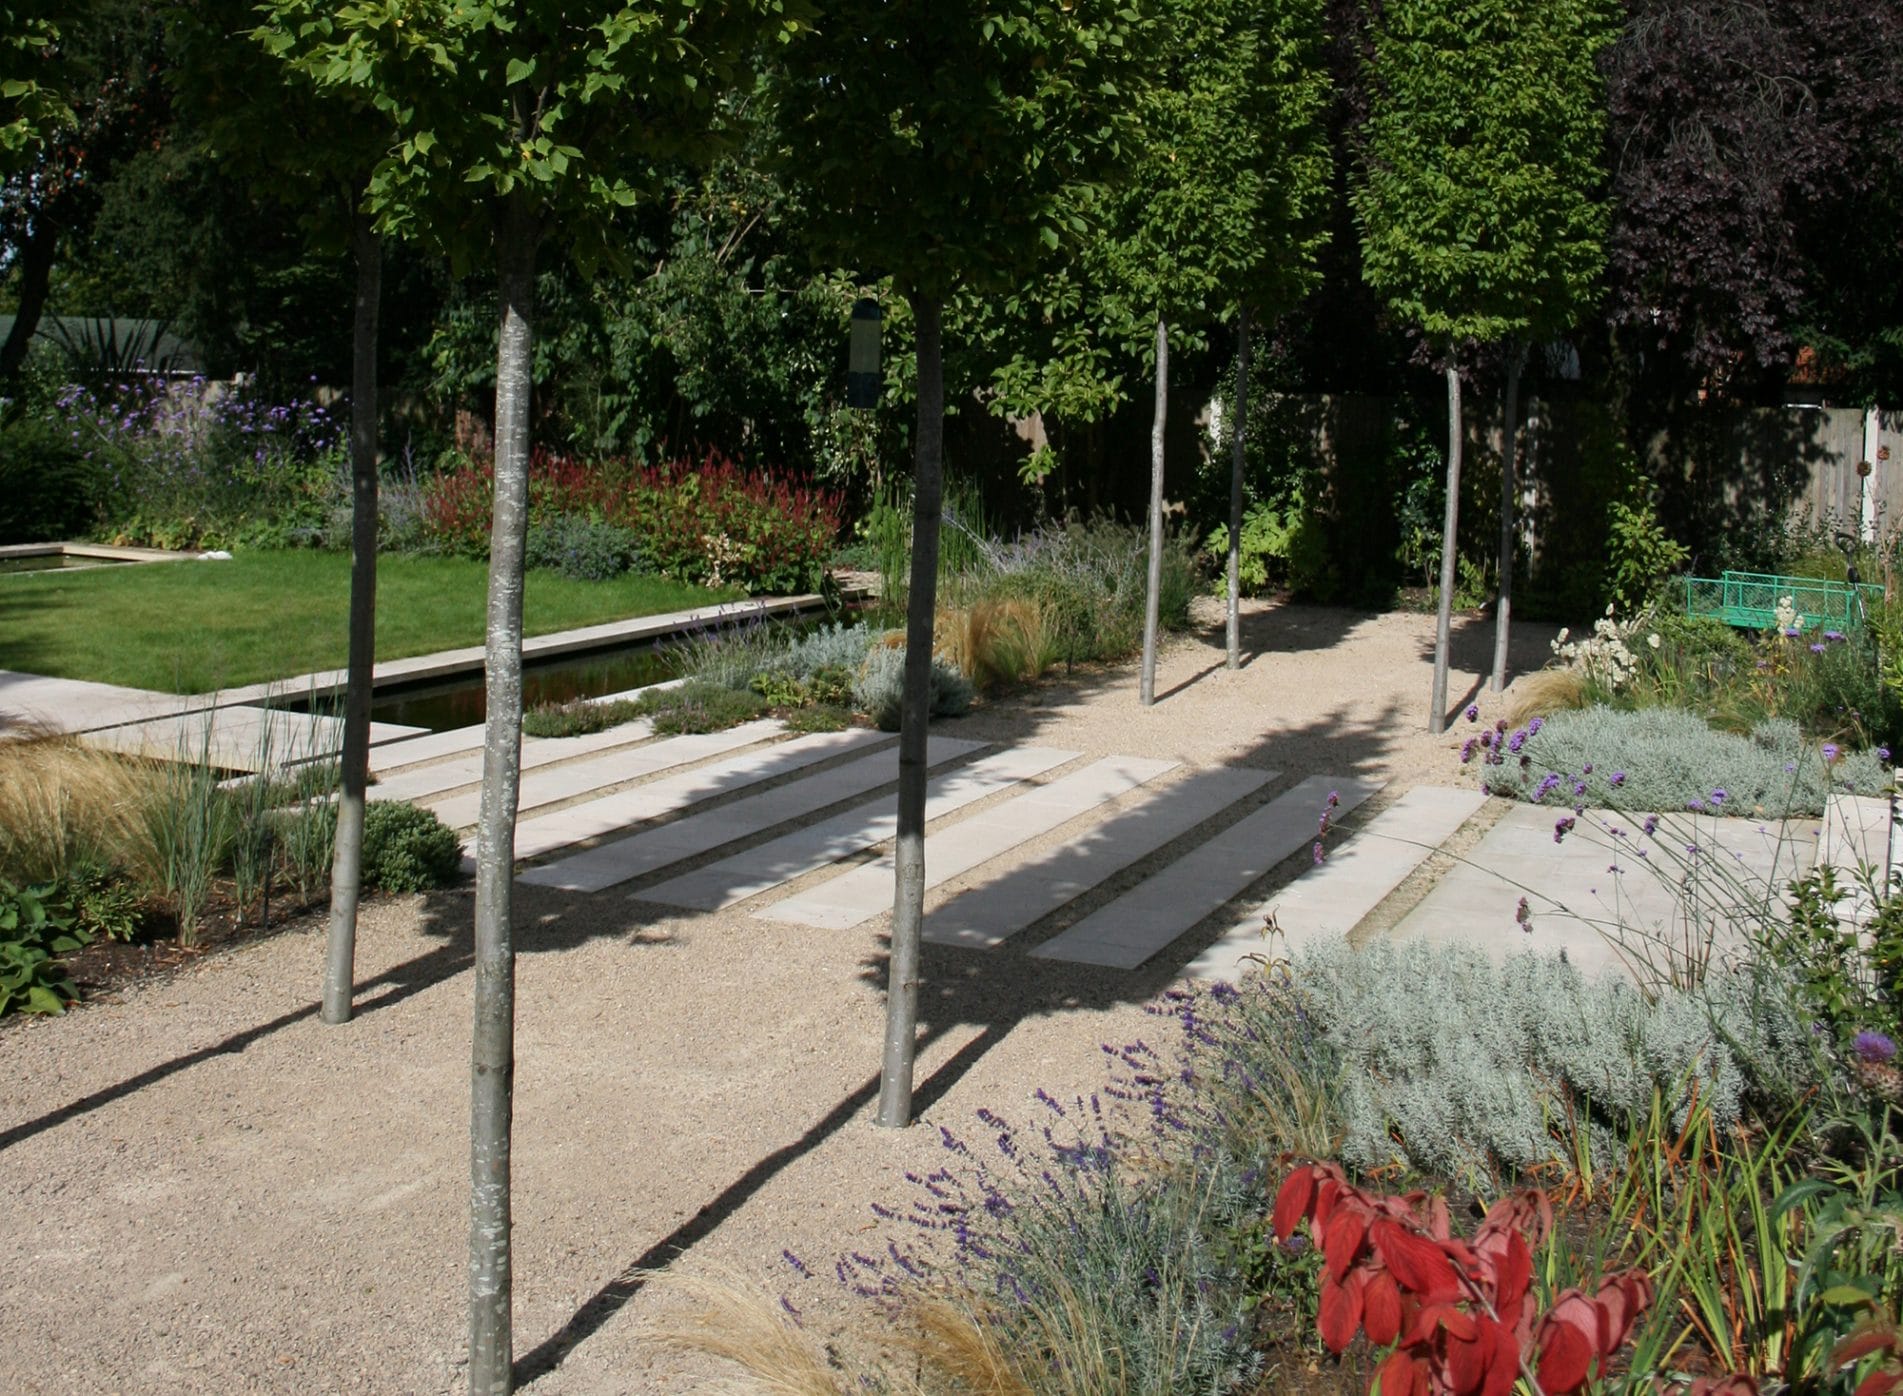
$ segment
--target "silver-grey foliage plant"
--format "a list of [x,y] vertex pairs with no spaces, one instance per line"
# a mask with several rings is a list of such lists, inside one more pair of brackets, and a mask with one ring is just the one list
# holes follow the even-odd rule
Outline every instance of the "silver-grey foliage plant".
[[1564,778],[1544,794],[1545,803],[1651,811],[1683,810],[1695,801],[1709,805],[1715,790],[1728,810],[1772,818],[1821,814],[1831,790],[1877,796],[1887,787],[1887,772],[1874,751],[1841,752],[1833,763],[1822,756],[1822,744],[1808,741],[1794,721],[1776,718],[1759,723],[1749,737],[1713,730],[1696,714],[1666,707],[1623,711],[1598,706],[1545,718],[1515,746],[1509,732],[1503,764],[1482,766],[1482,777],[1491,793],[1530,799],[1552,773]]
[[[854,705],[869,715],[881,730],[892,731],[899,728],[906,649],[902,647],[879,647],[868,652],[854,684]],[[958,716],[968,711],[972,700],[972,685],[955,669],[934,655],[930,672],[929,711],[931,716]]]
[[1682,1119],[1695,1090],[1723,1127],[1736,1122],[1751,1092],[1789,1093],[1813,1055],[1792,987],[1768,966],[1712,970],[1698,990],[1645,995],[1616,975],[1590,981],[1565,959],[1526,952],[1497,965],[1479,949],[1418,942],[1353,949],[1338,941],[1299,951],[1293,969],[1307,1006],[1341,1054],[1342,1161],[1363,1172],[1393,1163],[1472,1180],[1564,1159],[1583,1145],[1600,1168],[1612,1162],[1628,1114],[1648,1110],[1657,1092]]

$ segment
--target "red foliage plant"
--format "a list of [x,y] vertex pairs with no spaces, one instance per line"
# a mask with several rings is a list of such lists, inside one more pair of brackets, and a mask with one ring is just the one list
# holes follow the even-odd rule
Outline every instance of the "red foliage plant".
[[1654,1293],[1649,1277],[1634,1269],[1605,1278],[1594,1295],[1568,1288],[1543,1315],[1532,1287],[1533,1253],[1552,1229],[1552,1210],[1544,1194],[1529,1189],[1495,1203],[1469,1241],[1453,1236],[1445,1199],[1420,1192],[1392,1196],[1360,1190],[1331,1162],[1298,1167],[1281,1185],[1272,1215],[1275,1234],[1285,1241],[1305,1219],[1325,1261],[1319,1308],[1319,1334],[1332,1352],[1343,1351],[1359,1327],[1376,1346],[1394,1346],[1377,1369],[1370,1387],[1385,1396],[1510,1396],[1521,1373],[1540,1396],[1570,1396],[1623,1344]]

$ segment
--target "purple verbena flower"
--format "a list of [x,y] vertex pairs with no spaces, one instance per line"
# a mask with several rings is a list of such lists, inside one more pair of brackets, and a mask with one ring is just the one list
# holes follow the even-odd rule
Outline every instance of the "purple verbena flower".
[[1609,785],[1614,788],[1618,788],[1624,784],[1627,778],[1627,773],[1622,770],[1612,772],[1608,779]]
[[1480,714],[1477,704],[1469,706],[1465,712],[1465,717],[1470,723],[1477,722]]

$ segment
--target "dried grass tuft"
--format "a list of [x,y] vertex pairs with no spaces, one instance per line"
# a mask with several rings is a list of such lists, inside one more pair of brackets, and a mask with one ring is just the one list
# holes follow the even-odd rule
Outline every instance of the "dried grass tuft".
[[1055,647],[1043,608],[1036,601],[1025,598],[1006,597],[980,600],[969,605],[942,608],[935,619],[935,651],[985,692],[1028,683],[1041,676]]
[[150,766],[85,746],[77,738],[45,729],[26,728],[0,739],[0,874],[23,884],[59,878],[81,865],[124,868],[136,877],[150,877],[157,859],[146,817],[155,782]]
[[845,1374],[833,1370],[816,1344],[789,1319],[773,1296],[732,1274],[692,1275],[669,1271],[652,1274],[648,1288],[692,1301],[694,1309],[677,1325],[658,1328],[654,1340],[666,1348],[710,1355],[736,1364],[748,1375],[745,1381],[725,1384],[726,1391],[768,1393],[772,1396],[844,1396],[857,1389]]
[[1509,703],[1505,715],[1510,726],[1520,726],[1533,716],[1547,717],[1556,712],[1586,707],[1584,674],[1572,669],[1546,668],[1516,679],[1509,687]]

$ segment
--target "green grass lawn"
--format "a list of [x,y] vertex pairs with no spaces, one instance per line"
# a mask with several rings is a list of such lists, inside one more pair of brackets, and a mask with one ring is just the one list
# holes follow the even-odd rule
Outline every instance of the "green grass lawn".
[[[170,692],[197,693],[344,666],[346,659],[350,559],[345,554],[290,551],[242,553],[230,561],[163,563],[0,577],[0,668]],[[395,555],[379,559],[376,654],[381,661],[482,643],[487,571],[480,561]],[[704,605],[740,595],[649,577],[626,577],[609,582],[580,582],[539,570],[527,578],[524,607],[525,631],[531,635]]]

